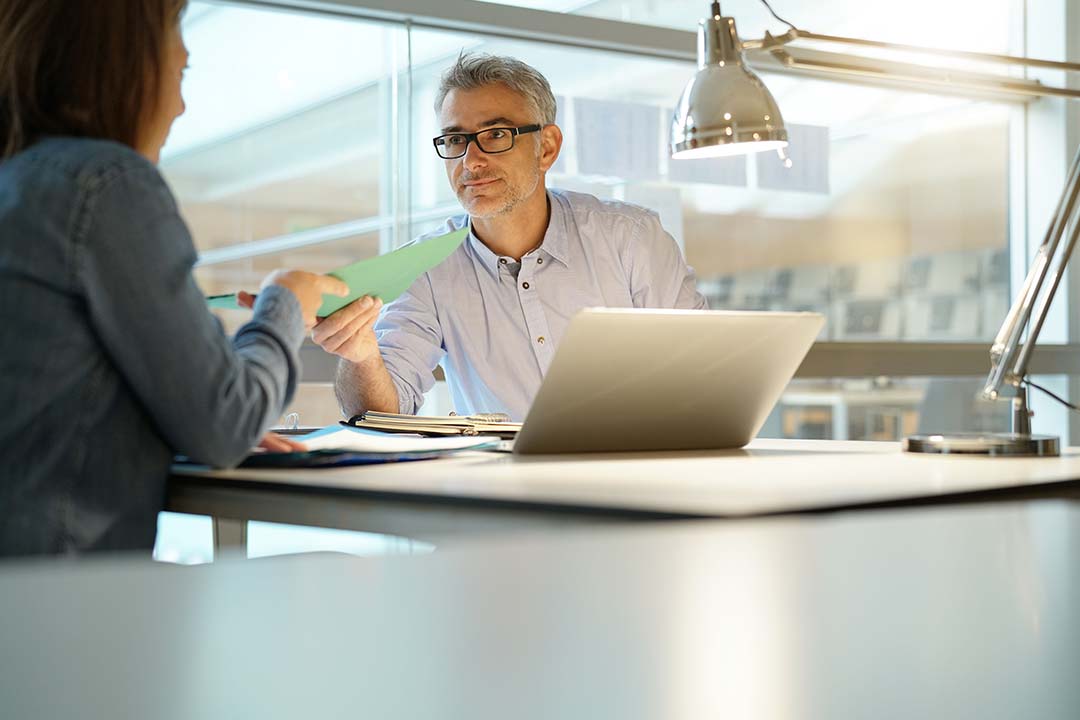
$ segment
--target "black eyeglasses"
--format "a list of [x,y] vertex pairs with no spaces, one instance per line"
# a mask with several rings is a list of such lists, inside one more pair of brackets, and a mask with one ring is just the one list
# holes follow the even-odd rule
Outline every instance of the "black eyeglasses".
[[444,159],[454,159],[466,155],[469,142],[475,142],[481,151],[488,154],[494,154],[508,151],[513,148],[515,136],[539,131],[543,126],[539,124],[533,124],[517,127],[497,127],[485,129],[474,133],[454,133],[442,135],[433,139],[433,143],[439,156]]

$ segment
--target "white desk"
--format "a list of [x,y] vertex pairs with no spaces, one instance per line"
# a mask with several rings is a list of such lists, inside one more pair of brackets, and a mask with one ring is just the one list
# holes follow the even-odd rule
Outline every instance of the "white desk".
[[1059,458],[992,458],[904,454],[895,443],[795,440],[757,440],[742,451],[522,457],[505,454],[475,453],[431,461],[346,468],[214,471],[177,467],[171,482],[168,509],[240,520],[252,519],[357,529],[435,539],[464,532],[503,531],[530,526],[614,520],[745,516],[831,509],[896,502],[984,499],[995,494],[1016,497],[1080,495],[1080,449],[1069,449]]
[[864,719],[971,718],[982,720],[1080,718],[1080,613],[1080,505],[1052,501],[963,508],[948,507],[721,522],[663,523],[469,543],[421,557],[354,558],[330,555],[230,562],[188,569],[117,560],[0,564],[0,707],[5,718],[44,718],[189,720],[207,718],[337,718],[475,720],[700,720],[704,718]]

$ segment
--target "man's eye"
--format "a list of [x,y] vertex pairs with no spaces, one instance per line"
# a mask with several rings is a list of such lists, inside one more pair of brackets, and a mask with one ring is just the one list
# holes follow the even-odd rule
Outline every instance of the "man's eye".
[[466,140],[464,136],[460,135],[453,135],[445,138],[444,140],[444,144],[449,145],[459,145],[464,144]]
[[507,131],[503,129],[496,129],[489,131],[489,136],[493,139],[502,139],[507,135]]

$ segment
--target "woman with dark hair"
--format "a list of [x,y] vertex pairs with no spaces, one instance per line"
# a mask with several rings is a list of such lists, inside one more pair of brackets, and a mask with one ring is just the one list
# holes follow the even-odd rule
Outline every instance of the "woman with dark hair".
[[191,275],[197,252],[172,195],[155,166],[172,123],[185,109],[179,88],[188,57],[179,28],[182,0],[0,0],[0,555],[152,548],[170,464],[176,453],[219,467],[237,464],[281,412],[295,388],[299,371],[297,350],[325,294],[345,295],[348,287],[335,278],[297,271],[278,271],[264,280],[251,319],[231,340],[224,335]]

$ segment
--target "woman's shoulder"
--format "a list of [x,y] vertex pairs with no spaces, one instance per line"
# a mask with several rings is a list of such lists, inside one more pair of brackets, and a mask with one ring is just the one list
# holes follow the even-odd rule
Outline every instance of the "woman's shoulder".
[[35,159],[48,158],[69,164],[80,165],[94,164],[136,166],[151,165],[146,159],[132,148],[122,143],[107,139],[80,137],[61,135],[48,135],[39,139],[22,152]]
[[158,175],[156,168],[147,160],[131,148],[123,144],[108,140],[60,136],[50,136],[41,139],[6,162],[29,172],[46,172],[63,177],[84,186],[107,182],[114,177],[130,173],[134,174],[147,173],[154,176]]
[[71,237],[81,243],[91,237],[94,227],[121,219],[129,224],[177,214],[176,203],[167,185],[153,164],[125,145],[103,140],[54,136],[40,139],[29,147],[0,163],[0,224],[21,223],[41,229],[48,228],[57,237]]
[[82,215],[119,207],[130,215],[144,209],[147,213],[175,212],[175,201],[167,184],[155,166],[128,146],[111,141],[83,138],[53,136],[40,139],[28,148],[0,163],[0,198],[16,199],[26,212],[62,212],[64,207]]

